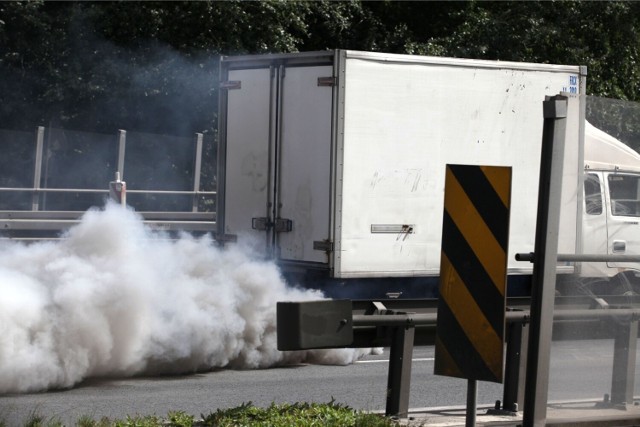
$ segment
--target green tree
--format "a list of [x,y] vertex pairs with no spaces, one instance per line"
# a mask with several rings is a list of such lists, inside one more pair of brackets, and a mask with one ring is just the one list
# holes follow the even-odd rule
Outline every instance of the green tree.
[[586,65],[589,73],[587,92],[592,95],[640,101],[638,90],[640,66],[637,61],[640,51],[640,2],[584,2],[564,1],[542,2],[468,2],[464,9],[453,11],[453,20],[460,23],[448,34],[433,38],[430,42],[441,46],[448,56],[497,60],[563,64]]
[[374,1],[239,1],[47,2],[39,0],[0,2],[0,120],[6,128],[31,130],[39,124],[110,133],[120,128],[157,133],[187,135],[197,131],[215,131],[217,64],[218,55],[319,50],[337,48],[503,60],[588,65],[588,94],[637,101],[640,78],[638,66],[640,3],[633,2],[517,1],[420,2]]

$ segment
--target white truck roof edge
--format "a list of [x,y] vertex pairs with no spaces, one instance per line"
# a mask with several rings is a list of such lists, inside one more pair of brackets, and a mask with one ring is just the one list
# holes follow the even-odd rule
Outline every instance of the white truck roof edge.
[[584,146],[585,152],[584,159],[585,169],[592,170],[612,170],[640,172],[640,154],[619,140],[589,123],[585,120],[585,141]]
[[425,63],[438,65],[451,65],[475,67],[500,69],[505,68],[538,71],[574,72],[583,76],[587,74],[587,70],[585,66],[571,65],[558,65],[554,64],[505,61],[445,57],[402,54],[345,50],[346,58],[375,60],[383,62],[404,62]]
[[563,65],[539,63],[487,60],[477,59],[414,55],[338,49],[333,50],[289,53],[269,53],[253,55],[224,55],[219,58],[221,62],[230,63],[240,63],[248,61],[255,65],[261,60],[269,61],[280,60],[312,61],[319,59],[327,60],[334,57],[337,52],[342,53],[348,58],[376,60],[383,62],[407,62],[462,66],[490,68],[503,68],[529,70],[539,70],[563,72],[573,72],[583,75],[587,75],[586,66],[570,65]]

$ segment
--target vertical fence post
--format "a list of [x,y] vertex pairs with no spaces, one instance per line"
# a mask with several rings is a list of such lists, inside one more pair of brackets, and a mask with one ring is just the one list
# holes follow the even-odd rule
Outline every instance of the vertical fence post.
[[409,408],[410,383],[411,375],[411,368],[415,331],[414,324],[392,328],[388,380],[386,410],[386,416],[408,417]]
[[37,127],[36,150],[34,170],[34,176],[33,187],[34,191],[32,195],[32,211],[39,211],[39,199],[40,197],[39,192],[41,180],[43,155],[44,133],[45,128],[42,126]]
[[119,129],[118,135],[119,133],[118,144],[119,144],[118,149],[118,155],[117,172],[119,172],[121,180],[124,180],[124,164],[125,158],[126,136],[126,130]]
[[[616,323],[614,329],[614,350],[612,380],[611,399],[612,405],[626,409],[627,405],[632,405],[634,396],[634,385],[637,341],[638,333],[638,319],[623,320],[619,318],[615,318],[611,321]],[[620,321],[625,321],[625,324],[619,324]]]
[[202,158],[203,142],[203,133],[196,133],[196,154],[194,172],[194,179],[193,192],[194,190],[192,209],[193,212],[198,212],[198,192],[200,189],[201,167]]
[[509,323],[507,330],[507,348],[505,374],[502,410],[512,412],[518,412],[518,402],[522,400],[524,388],[520,385],[524,385],[524,381],[520,381],[523,369],[526,364],[523,365],[523,359],[526,359],[526,339],[527,335],[525,331],[526,326],[524,322]]

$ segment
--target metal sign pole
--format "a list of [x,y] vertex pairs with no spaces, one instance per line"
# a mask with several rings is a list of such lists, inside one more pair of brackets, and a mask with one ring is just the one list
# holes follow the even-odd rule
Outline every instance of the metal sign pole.
[[465,427],[475,427],[476,423],[477,403],[477,381],[472,379],[468,379],[467,398],[466,418]]
[[117,171],[120,175],[120,179],[124,179],[124,163],[125,159],[126,139],[126,130],[118,130],[118,148]]
[[531,302],[531,315],[523,421],[525,427],[544,426],[546,421],[546,408],[548,396],[549,362],[553,317],[558,242],[562,181],[568,97],[559,95],[548,99],[543,103],[544,119],[536,232]]
[[34,191],[32,195],[32,211],[39,211],[39,190],[41,186],[42,162],[43,155],[44,135],[45,128],[40,125],[37,129],[36,152],[35,160],[34,175],[33,185]]

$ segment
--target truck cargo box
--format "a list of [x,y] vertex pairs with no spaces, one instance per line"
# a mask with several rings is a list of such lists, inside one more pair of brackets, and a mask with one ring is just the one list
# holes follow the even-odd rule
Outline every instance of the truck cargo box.
[[445,164],[508,166],[513,167],[511,218],[509,245],[509,274],[530,274],[532,266],[515,261],[514,253],[533,251],[543,122],[542,103],[546,97],[564,92],[578,98],[568,120],[565,162],[565,174],[561,225],[561,253],[575,253],[579,217],[577,190],[582,169],[582,148],[586,71],[585,67],[458,59],[337,50],[324,52],[226,57],[221,59],[220,83],[217,231],[217,240],[245,242],[286,267],[326,270],[332,278],[361,278],[437,276],[440,264]]

